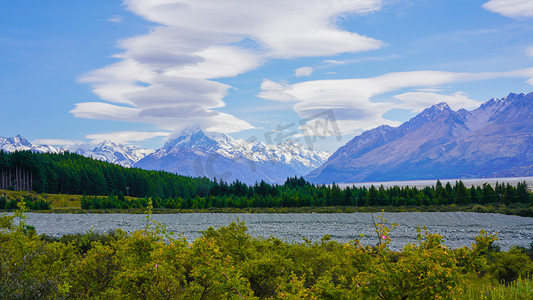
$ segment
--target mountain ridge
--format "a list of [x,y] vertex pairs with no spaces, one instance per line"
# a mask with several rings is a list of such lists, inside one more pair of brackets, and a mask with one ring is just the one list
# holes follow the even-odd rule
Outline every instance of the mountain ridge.
[[230,181],[237,180],[250,184],[263,180],[270,183],[281,183],[288,177],[306,175],[306,179],[314,183],[345,183],[429,179],[469,178],[533,176],[533,93],[525,94],[510,93],[507,97],[490,99],[471,111],[461,109],[454,111],[444,102],[433,105],[397,127],[382,125],[355,137],[332,154],[305,148],[289,140],[277,145],[265,144],[259,141],[241,141],[220,133],[205,132],[198,129],[192,129],[170,139],[159,149],[144,149],[105,141],[97,145],[89,144],[80,144],[62,147],[55,147],[47,145],[33,145],[20,135],[10,138],[0,137],[0,150],[8,151],[25,150],[56,153],[68,151],[129,167],[136,167],[152,170],[163,170],[183,175],[214,178]]
[[134,146],[122,145],[109,141],[104,141],[98,144],[78,144],[61,147],[54,147],[46,145],[34,145],[19,135],[12,138],[6,138],[0,137],[0,150],[11,152],[21,150],[58,153],[66,151],[128,167],[137,167],[150,170],[163,170],[182,175],[216,178],[230,181],[237,180],[251,184],[263,180],[269,183],[281,183],[288,177],[301,176],[321,165],[326,160],[330,153],[323,151],[315,151],[305,148],[290,141],[285,142],[279,145],[268,145],[258,141],[250,142],[238,141],[224,134],[193,130],[167,141],[161,149],[142,149]]
[[49,145],[33,144],[20,135],[8,138],[4,137],[0,137],[0,150],[11,152],[24,150],[45,153],[59,153],[67,151],[95,159],[109,162],[126,167],[132,167],[135,162],[154,151],[150,149],[144,149],[133,146],[118,144],[108,140],[103,141],[97,144],[81,143],[59,147],[54,147]]
[[533,93],[525,94],[510,93],[508,97],[489,100],[473,111],[460,110],[454,111],[441,102],[429,108],[397,127],[381,126],[365,132],[354,138],[334,152],[325,164],[309,173],[305,178],[315,183],[380,181],[397,180],[432,179],[488,177],[523,175],[533,174],[533,169],[524,172],[524,166],[533,162],[533,101]]
[[169,139],[162,148],[147,156],[133,166],[151,170],[163,170],[187,176],[204,176],[212,179],[216,178],[228,181],[238,180],[250,184],[263,180],[269,183],[281,183],[288,177],[301,176],[322,164],[330,154],[323,151],[315,151],[305,148],[290,141],[277,145],[265,144],[259,141],[248,142],[244,141],[238,141],[224,134],[205,132],[199,130],[186,133],[173,139]]

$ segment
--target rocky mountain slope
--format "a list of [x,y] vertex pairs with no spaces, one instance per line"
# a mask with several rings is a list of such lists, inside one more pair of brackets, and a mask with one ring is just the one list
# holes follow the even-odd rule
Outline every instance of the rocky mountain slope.
[[533,176],[533,93],[525,94],[511,94],[501,99],[491,99],[473,111],[460,110],[455,112],[445,103],[434,105],[398,127],[380,126],[355,137],[332,155],[325,164],[308,174],[305,178],[315,183],[388,181],[422,179],[473,178],[523,176]]

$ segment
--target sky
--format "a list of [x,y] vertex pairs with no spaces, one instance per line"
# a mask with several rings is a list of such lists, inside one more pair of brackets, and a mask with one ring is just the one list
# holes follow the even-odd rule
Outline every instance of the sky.
[[20,134],[34,143],[63,145],[107,140],[149,148],[160,148],[167,139],[187,131],[199,129],[224,133],[239,139],[278,143],[290,139],[312,148],[333,151],[364,131],[383,125],[397,126],[434,104],[446,101],[452,109],[474,109],[491,98],[502,98],[511,93],[528,93],[533,91],[533,0],[305,0],[125,0],[65,1],[10,0],[0,3],[0,136],[8,137]]

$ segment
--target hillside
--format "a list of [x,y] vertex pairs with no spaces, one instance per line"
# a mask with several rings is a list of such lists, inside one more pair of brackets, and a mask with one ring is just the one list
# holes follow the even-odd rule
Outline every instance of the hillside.
[[533,93],[526,94],[509,94],[507,98],[489,100],[473,111],[460,110],[455,112],[445,103],[434,105],[398,127],[381,126],[355,137],[331,156],[325,164],[308,174],[305,179],[315,183],[339,183],[389,181],[427,179],[508,177],[529,176],[533,175]]

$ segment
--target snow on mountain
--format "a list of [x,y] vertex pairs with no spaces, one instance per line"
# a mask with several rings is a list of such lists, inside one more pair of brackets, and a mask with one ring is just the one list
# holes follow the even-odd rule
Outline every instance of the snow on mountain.
[[507,98],[491,99],[473,111],[460,110],[453,112],[446,103],[434,105],[398,127],[381,126],[355,137],[331,156],[326,163],[307,175],[306,179],[316,183],[351,182],[427,179],[502,177],[509,176],[533,176],[533,94],[511,94]]
[[55,147],[47,145],[34,145],[18,134],[16,137],[7,138],[3,137],[0,137],[0,150],[8,152],[21,151],[26,150],[44,153],[59,153],[65,151],[67,151],[100,160],[121,165],[127,167],[133,166],[136,162],[155,151],[156,150],[138,148],[134,146],[119,145],[107,140],[97,145],[91,144],[78,144],[61,147]]
[[0,137],[0,149],[7,152],[22,151],[26,150],[44,153],[57,153],[61,152],[61,150],[52,146],[44,145],[33,145],[23,137],[20,134],[15,137],[6,138],[4,137]]
[[287,140],[280,144],[266,144],[260,141],[249,142],[245,141],[237,141],[228,136],[219,134],[213,137],[219,142],[220,148],[216,151],[225,157],[232,158],[244,157],[252,161],[261,162],[272,162],[285,164],[301,171],[297,174],[302,175],[319,166],[324,163],[331,154],[330,152],[312,150],[294,142],[291,140]]
[[127,167],[131,167],[141,159],[155,151],[151,149],[144,149],[133,146],[124,145],[120,145],[110,141],[104,141],[96,145],[92,144],[77,144],[63,147],[63,150],[79,154],[87,157],[116,164]]
[[277,145],[265,144],[259,141],[249,142],[239,141],[220,133],[203,132],[199,130],[184,133],[179,137],[168,140],[164,147],[154,152],[138,162],[135,166],[140,168],[167,171],[189,176],[203,176],[231,181],[238,180],[251,184],[263,180],[267,182],[282,182],[288,177],[303,175],[322,164],[328,157],[330,153],[307,149],[290,141]]
[[310,150],[289,141],[279,145],[268,145],[259,141],[251,142],[238,141],[226,135],[218,133],[207,133],[197,130],[192,131],[173,139],[169,139],[161,149],[155,150],[138,148],[134,146],[120,145],[110,141],[105,141],[98,144],[78,144],[65,146],[60,148],[44,145],[33,145],[21,136],[10,138],[0,138],[0,150],[11,152],[18,150],[25,150],[56,153],[67,151],[95,159],[117,164],[127,167],[136,167],[153,170],[163,170],[189,176],[204,176],[222,179],[230,182],[236,180],[252,184],[263,180],[267,182],[282,182],[288,177],[303,175],[323,164],[329,156],[328,152]]

